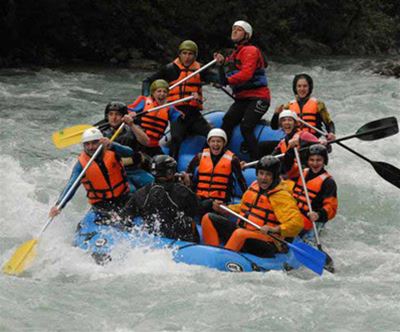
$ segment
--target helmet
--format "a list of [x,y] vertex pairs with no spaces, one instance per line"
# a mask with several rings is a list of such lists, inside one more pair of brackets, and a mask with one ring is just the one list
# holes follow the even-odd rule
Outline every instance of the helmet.
[[207,142],[209,141],[211,137],[219,137],[224,139],[226,145],[227,141],[227,136],[224,130],[219,128],[215,128],[210,130],[207,136]]
[[164,177],[168,176],[173,175],[176,173],[177,167],[177,163],[173,157],[166,155],[156,155],[155,157],[154,155],[151,165],[151,173],[156,177]]
[[83,134],[81,139],[81,143],[84,143],[94,141],[103,138],[103,135],[100,130],[94,127],[92,127],[90,128],[85,130]]
[[299,79],[305,79],[308,83],[309,87],[309,91],[308,95],[312,95],[311,94],[313,90],[313,82],[312,78],[308,74],[303,73],[295,75],[292,85],[292,89],[295,95],[298,93],[297,92],[296,86]]
[[267,155],[267,156],[262,157],[258,162],[256,166],[256,172],[257,174],[259,170],[263,170],[271,172],[273,175],[274,180],[275,180],[279,177],[280,169],[280,160],[276,157],[271,155]]
[[162,88],[167,89],[165,90],[169,91],[169,86],[168,82],[162,79],[158,79],[154,81],[153,82],[150,86],[150,90],[151,96],[157,89]]
[[328,152],[326,146],[325,146],[321,144],[314,144],[310,146],[308,150],[307,161],[309,157],[315,155],[319,155],[323,157],[324,159],[324,164],[327,165],[328,163]]
[[128,112],[127,105],[124,103],[116,101],[112,101],[114,102],[110,102],[106,105],[105,112],[105,117],[107,120],[108,113],[111,111],[115,111],[119,112],[122,116],[128,114]]
[[232,26],[232,27],[237,26],[241,27],[249,36],[248,38],[249,40],[252,36],[253,32],[252,26],[247,22],[243,20],[239,20],[235,22],[234,22]]
[[297,117],[296,113],[290,110],[284,110],[280,113],[279,114],[279,121],[283,118],[288,117],[292,118],[296,121],[297,121]]
[[184,50],[187,50],[193,52],[195,55],[196,57],[198,54],[198,47],[196,43],[190,40],[186,40],[182,42],[181,43],[179,46],[179,53]]

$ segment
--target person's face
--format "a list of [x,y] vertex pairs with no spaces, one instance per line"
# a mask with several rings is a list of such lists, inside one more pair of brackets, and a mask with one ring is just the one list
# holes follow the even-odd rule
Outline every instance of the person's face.
[[280,121],[281,128],[284,130],[285,134],[290,134],[293,130],[295,127],[295,121],[293,118],[289,117],[283,117]]
[[112,128],[117,128],[122,124],[122,120],[123,116],[117,111],[113,111],[111,110],[108,114],[108,121],[109,123]]
[[272,172],[260,169],[257,173],[257,181],[261,189],[265,190],[269,188],[273,181],[273,176]]
[[234,43],[237,43],[241,41],[246,38],[246,33],[244,29],[241,27],[237,26],[233,26],[232,28],[231,39]]
[[210,148],[211,153],[214,155],[219,155],[224,147],[225,143],[224,139],[220,137],[211,137],[208,142],[208,144]]
[[315,173],[319,173],[317,172],[321,171],[324,166],[324,159],[322,156],[318,155],[313,155],[308,158],[308,167]]
[[195,60],[196,56],[194,52],[187,50],[183,50],[179,53],[179,57],[180,61],[185,67],[189,67]]
[[90,156],[92,156],[100,145],[100,141],[99,140],[96,140],[92,141],[83,143],[84,151]]
[[168,90],[167,90],[163,88],[158,88],[153,92],[153,96],[156,101],[160,104],[164,103],[168,95]]
[[300,98],[304,98],[308,95],[309,91],[309,85],[306,79],[302,78],[301,78],[297,81],[296,86],[296,90],[297,94]]

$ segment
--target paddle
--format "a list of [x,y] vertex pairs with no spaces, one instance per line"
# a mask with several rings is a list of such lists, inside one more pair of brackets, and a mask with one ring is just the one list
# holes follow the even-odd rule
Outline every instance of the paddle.
[[[54,144],[58,149],[62,149],[72,145],[80,143],[81,136],[86,129],[93,127],[94,126],[84,124],[82,125],[78,125],[63,129],[59,131],[53,133],[52,138]],[[159,110],[165,107],[168,107],[178,103],[183,102],[190,100],[194,98],[193,96],[190,96],[174,101],[156,107],[136,114],[136,117],[141,116],[150,112],[154,112]],[[109,126],[108,122],[104,124],[104,120],[102,120],[97,123],[93,125],[100,129]]]
[[[378,174],[384,179],[390,183],[400,189],[400,169],[399,169],[392,165],[384,162],[374,161],[371,160],[354,150],[348,147],[342,143],[338,141],[336,141],[337,144],[354,154],[360,158],[370,163]],[[309,124],[305,121],[299,118],[298,117],[298,121],[311,128],[323,135],[327,133]],[[392,127],[389,131],[390,135],[397,133]],[[395,124],[397,128],[397,120]],[[382,136],[378,138],[384,138]]]
[[[42,228],[36,237],[24,243],[19,247],[17,249],[13,255],[9,260],[3,267],[3,273],[10,275],[18,275],[23,272],[32,261],[36,255],[36,246],[40,238],[45,231],[53,220],[55,217],[51,217]],[[97,149],[87,164],[78,177],[64,196],[60,203],[56,207],[61,210],[72,192],[77,187],[85,173],[92,163],[102,150],[103,146],[102,143]],[[110,140],[112,141],[118,136],[122,129],[124,124],[121,124]]]
[[[322,275],[324,266],[326,261],[326,254],[303,242],[291,243],[284,240],[278,237],[271,233],[267,233],[270,237],[282,243],[284,243],[293,250],[294,255],[299,262],[317,274]],[[258,229],[262,228],[261,227],[244,217],[225,206],[221,205],[220,206],[222,209],[246,222]]]
[[[306,198],[307,204],[309,211],[309,212],[313,212],[312,206],[311,203],[309,196],[308,190],[304,176],[300,157],[299,153],[298,148],[295,147],[294,150],[297,163],[299,170],[301,180]],[[322,248],[321,242],[320,242],[318,230],[315,222],[312,222],[313,228],[318,249],[326,254],[326,260],[324,268],[328,271],[332,273],[336,272],[335,271],[334,267],[333,260]]]
[[171,90],[184,82],[192,77],[196,75],[202,71],[216,63],[216,60],[214,59],[191,74],[185,77],[171,86],[170,85],[169,90]]
[[[358,138],[361,140],[370,141],[380,139],[391,136],[399,132],[399,130],[397,121],[395,117],[389,117],[373,121],[366,124],[359,128],[355,134],[348,135],[335,140],[329,142],[329,144],[337,143],[346,140],[353,138]],[[245,168],[255,165],[259,161],[254,161],[249,163],[245,164]],[[284,155],[277,155],[278,158]],[[299,150],[307,149],[308,147]]]

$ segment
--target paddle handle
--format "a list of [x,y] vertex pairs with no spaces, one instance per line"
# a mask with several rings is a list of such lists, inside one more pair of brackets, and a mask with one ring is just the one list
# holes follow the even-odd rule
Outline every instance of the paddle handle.
[[171,90],[184,82],[189,79],[196,75],[207,68],[215,64],[216,62],[216,60],[214,59],[191,74],[185,77],[181,80],[169,87],[169,90]]
[[[262,228],[257,224],[256,224],[243,216],[230,209],[226,206],[222,205],[220,205],[220,209],[221,208],[225,211],[233,215],[251,225],[257,229],[259,230]],[[269,236],[279,242],[284,243],[290,245],[288,242],[276,236],[270,232],[268,232],[268,236]]]

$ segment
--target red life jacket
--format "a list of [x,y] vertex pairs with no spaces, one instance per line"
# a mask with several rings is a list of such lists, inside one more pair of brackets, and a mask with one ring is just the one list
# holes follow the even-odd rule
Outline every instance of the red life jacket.
[[[309,210],[302,182],[301,177],[299,177],[293,189],[293,197],[297,200],[297,204],[299,208],[303,215],[304,223],[304,229],[309,230],[313,228],[312,221],[308,219],[307,214]],[[329,173],[325,171],[325,172],[306,182],[306,185],[308,190],[311,206],[313,201],[320,191],[325,180],[331,177]],[[305,169],[303,174],[305,179],[309,173],[309,169]]]
[[[107,174],[104,174],[95,159],[86,171],[86,172],[81,181],[87,192],[87,196],[90,204],[94,204],[102,201],[109,200],[120,197],[123,194],[129,192],[129,187],[122,164],[116,157],[115,152],[108,150],[106,150],[103,155],[103,162],[107,170]],[[82,152],[79,157],[79,162],[84,169],[91,157],[84,152]]]
[[215,166],[213,164],[210,149],[206,148],[202,153],[198,169],[198,181],[196,194],[202,198],[208,198],[219,199],[225,201],[227,197],[229,182],[232,172],[232,159],[234,154],[227,149],[224,154]]
[[[183,98],[190,96],[196,91],[199,95],[200,99],[202,99],[202,95],[201,80],[200,74],[196,74],[196,75],[179,85],[169,91],[168,102],[174,101]],[[174,60],[174,64],[178,66],[180,70],[180,74],[177,79],[169,83],[170,86],[174,85],[174,84],[193,73],[201,67],[199,62],[195,61],[188,67],[183,66],[178,57]],[[175,106],[188,106],[195,107],[201,110],[203,107],[201,103],[194,99],[185,102],[176,104]]]
[[[155,147],[159,146],[159,141],[162,137],[168,125],[169,119],[169,107],[165,107],[157,111],[146,114],[141,117],[140,121],[140,125],[144,130],[150,139],[148,146],[151,147]],[[146,100],[144,110],[143,108],[143,112],[156,107],[160,105],[149,96]]]
[[[240,214],[261,227],[267,224],[268,225],[273,227],[280,224],[275,215],[268,197],[272,194],[276,192],[281,189],[273,189],[265,193],[260,194],[260,188],[258,182],[255,180],[244,194],[242,198],[240,209]],[[247,223],[243,226],[250,230],[255,230],[255,227]],[[241,225],[242,224],[239,219],[238,221]]]

